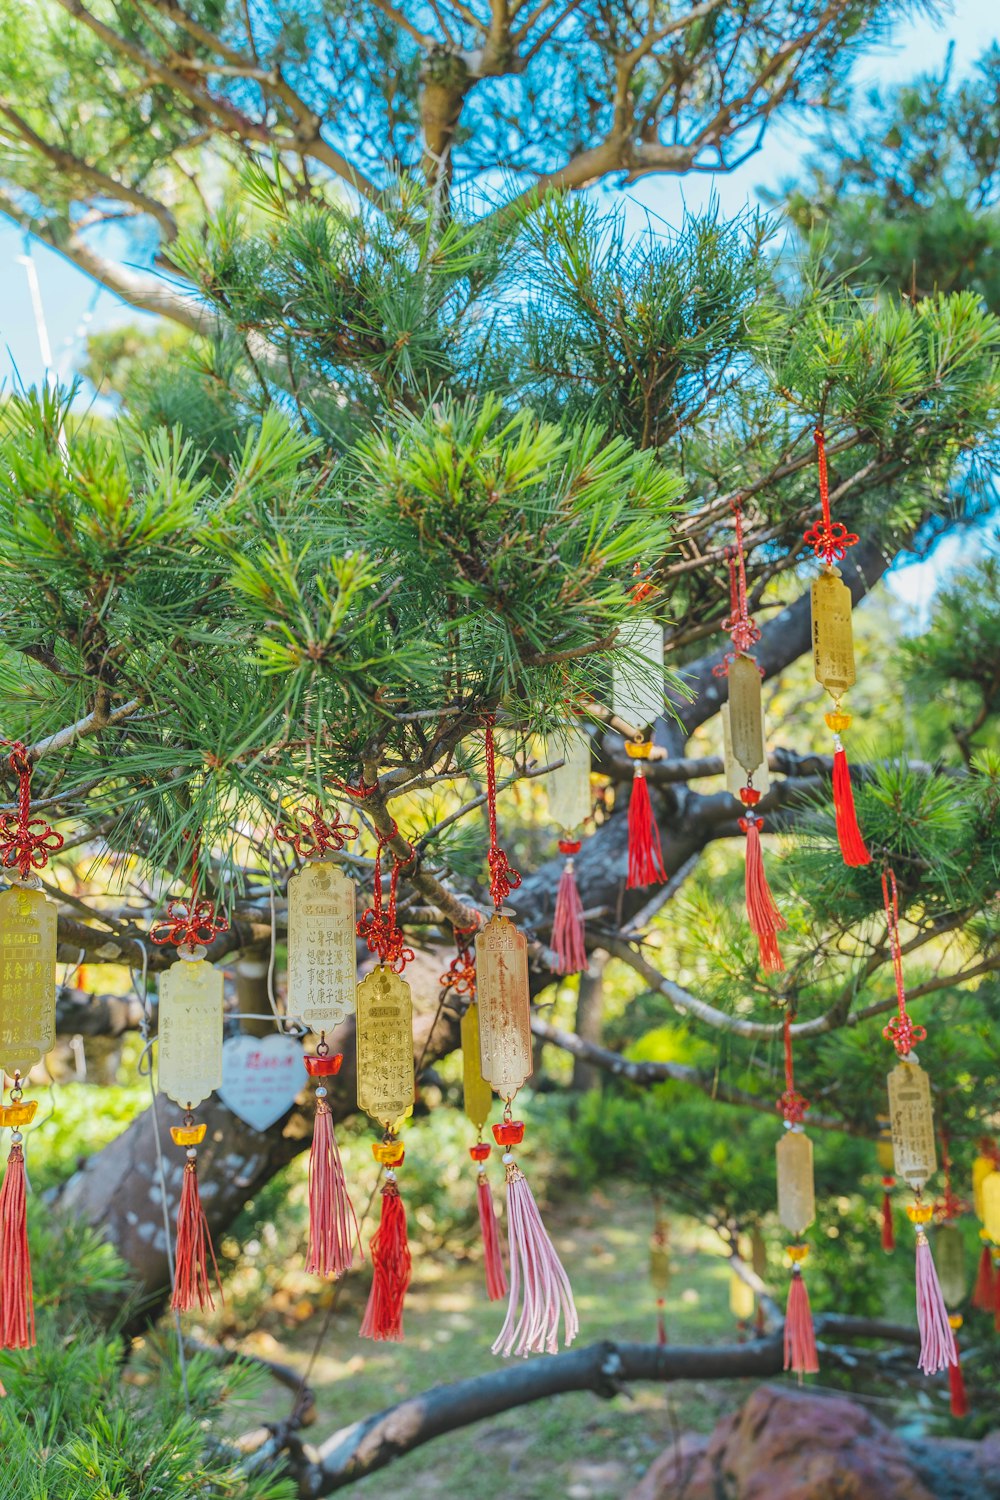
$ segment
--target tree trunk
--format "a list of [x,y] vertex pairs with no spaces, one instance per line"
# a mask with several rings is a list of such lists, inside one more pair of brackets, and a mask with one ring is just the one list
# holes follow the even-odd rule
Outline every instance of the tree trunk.
[[[590,956],[590,969],[580,975],[575,1031],[584,1042],[600,1045],[602,1040],[604,1007],[604,973],[609,956],[602,950],[595,950]],[[574,1060],[571,1087],[576,1092],[583,1092],[598,1087],[601,1074],[599,1068],[578,1055]]]

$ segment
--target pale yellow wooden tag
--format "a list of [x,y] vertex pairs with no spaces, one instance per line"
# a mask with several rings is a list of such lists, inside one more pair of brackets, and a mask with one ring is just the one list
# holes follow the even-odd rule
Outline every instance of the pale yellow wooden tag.
[[904,1179],[913,1190],[921,1189],[937,1168],[935,1131],[929,1077],[918,1064],[901,1061],[889,1074],[887,1081],[895,1170],[895,1175]]
[[[723,737],[723,758],[727,789],[733,796],[738,798],[741,790],[747,784],[748,774],[737,762],[733,753],[729,716],[729,702],[721,705],[720,714]],[[770,789],[770,778],[763,735],[763,717],[761,723],[761,760],[751,773],[752,786],[763,795]]]
[[591,750],[589,737],[576,727],[568,726],[563,735],[551,735],[545,742],[545,763],[562,759],[563,764],[548,774],[545,780],[550,818],[555,825],[566,832],[571,832],[580,828],[590,816],[592,804],[590,784],[590,768]]
[[412,1109],[415,1092],[411,994],[409,984],[385,965],[379,965],[357,986],[357,1094],[359,1107],[389,1131]]
[[618,644],[629,649],[629,658],[614,658],[612,670],[612,707],[615,714],[632,727],[642,729],[651,724],[662,714],[664,702],[663,665],[663,628],[657,620],[645,618],[629,622],[619,630]]
[[529,988],[526,938],[507,917],[495,914],[476,936],[477,997],[479,1012],[480,1052],[483,1076],[502,1099],[511,1099],[532,1071]]
[[764,735],[761,680],[757,664],[752,657],[740,654],[731,662],[728,675],[729,691],[729,730],[733,756],[746,773],[753,774],[760,763],[762,747],[765,743]]
[[158,1073],[160,1090],[184,1109],[193,1108],[221,1085],[223,1066],[223,973],[204,960],[192,961],[177,959],[160,978],[158,1017]]
[[461,1019],[461,1042],[463,1054],[463,1081],[465,1113],[475,1128],[481,1132],[489,1116],[493,1099],[493,1092],[488,1082],[483,1078],[480,1053],[479,1016],[477,1003],[472,1002]]
[[356,886],[341,869],[327,861],[312,861],[288,880],[287,1007],[289,1015],[304,1022],[314,1033],[331,1032],[355,1009],[357,986],[356,931]]
[[55,1036],[55,970],[57,946],[57,908],[42,892],[15,884],[0,894],[0,1065],[10,1076],[19,1071],[23,1076],[53,1047]]
[[842,581],[838,572],[832,568],[823,572],[812,582],[811,591],[814,670],[817,681],[837,700],[855,681],[855,669],[852,628],[852,602],[850,590]]
[[777,1208],[779,1222],[795,1237],[800,1237],[815,1219],[813,1149],[811,1139],[800,1130],[791,1129],[784,1132],[776,1146]]

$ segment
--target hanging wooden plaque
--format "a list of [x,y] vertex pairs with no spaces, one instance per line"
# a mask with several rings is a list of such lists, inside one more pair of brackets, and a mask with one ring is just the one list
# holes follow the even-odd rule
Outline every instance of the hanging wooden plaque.
[[158,1015],[158,1073],[160,1090],[184,1109],[193,1108],[221,1085],[223,1074],[223,974],[204,960],[190,961],[179,959],[165,971],[160,981]]
[[996,1244],[1000,1244],[1000,1172],[994,1171],[984,1178],[982,1184],[983,1225],[989,1237]]
[[16,884],[0,894],[0,1067],[10,1075],[19,1072],[24,1076],[55,1044],[55,971],[57,944],[57,907],[40,891]]
[[507,917],[495,914],[476,937],[477,994],[479,1013],[480,1051],[483,1076],[501,1098],[507,1100],[513,1097],[532,1071],[529,988],[526,938]]
[[613,664],[612,679],[612,707],[615,714],[630,726],[641,729],[653,723],[663,713],[664,699],[663,666],[663,628],[657,620],[646,618],[630,622],[619,631],[618,644],[628,650],[627,658],[616,657]]
[[754,1315],[756,1303],[754,1291],[735,1271],[731,1269],[729,1287],[729,1306],[732,1316],[739,1322],[748,1322]]
[[387,966],[379,965],[357,986],[357,1086],[359,1106],[387,1130],[391,1129],[412,1109],[415,1093],[411,994],[409,984]]
[[[720,717],[722,725],[724,770],[727,789],[733,796],[738,798],[740,791],[747,783],[747,774],[737,762],[733,753],[729,717],[729,705],[727,701],[721,706]],[[771,788],[766,749],[763,739],[763,717],[761,723],[762,734],[760,763],[752,772],[752,785],[763,795]]]
[[765,743],[763,717],[761,679],[756,661],[751,657],[739,653],[730,664],[728,676],[729,692],[729,728],[733,757],[746,773],[752,774],[760,764],[762,747]]
[[477,1131],[482,1131],[490,1114],[493,1100],[493,1092],[488,1082],[483,1078],[480,1053],[479,1020],[478,1005],[472,1002],[461,1019],[461,1041],[463,1057],[464,1112]]
[[967,1289],[966,1262],[963,1235],[957,1224],[944,1222],[934,1232],[933,1253],[939,1281],[946,1305],[954,1309],[964,1300]]
[[987,1176],[998,1170],[995,1158],[991,1155],[978,1154],[973,1160],[972,1169],[972,1183],[974,1210],[977,1217],[982,1221],[984,1216],[983,1209],[983,1184]]
[[785,1131],[776,1146],[777,1194],[777,1209],[779,1222],[795,1237],[800,1237],[815,1219],[815,1209],[812,1141],[804,1132],[793,1128]]
[[814,670],[817,681],[837,700],[855,681],[855,670],[852,629],[852,601],[850,589],[844,584],[836,569],[826,569],[813,581],[811,589]]
[[329,860],[310,861],[288,881],[287,1007],[289,1015],[301,1020],[315,1033],[331,1033],[355,1008],[357,989],[356,922],[356,891],[354,882]]
[[901,1061],[888,1075],[887,1084],[894,1157],[895,1175],[904,1179],[914,1191],[921,1189],[937,1169],[935,1133],[929,1077],[918,1064]]
[[545,763],[561,759],[564,763],[545,777],[550,817],[553,823],[568,833],[577,829],[590,817],[592,803],[590,784],[590,738],[577,727],[568,726],[563,735],[550,736],[545,743]]

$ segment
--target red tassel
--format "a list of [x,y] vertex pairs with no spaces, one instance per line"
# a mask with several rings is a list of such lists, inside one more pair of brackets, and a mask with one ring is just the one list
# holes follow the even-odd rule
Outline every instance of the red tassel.
[[960,1356],[956,1339],[956,1359],[949,1366],[950,1411],[953,1417],[962,1418],[968,1415],[968,1402],[963,1373],[961,1369]]
[[411,1279],[412,1264],[407,1235],[406,1213],[397,1186],[394,1172],[386,1170],[387,1183],[383,1186],[380,1225],[371,1238],[369,1247],[373,1268],[373,1280],[364,1318],[360,1330],[360,1336],[379,1341],[401,1341],[403,1337],[403,1310],[405,1295]]
[[662,1310],[662,1299],[659,1305],[661,1309],[658,1313],[657,1318],[657,1344],[662,1347],[667,1345],[667,1334],[664,1314]]
[[325,1090],[317,1089],[318,1097],[309,1165],[309,1243],[306,1273],[338,1278],[352,1268],[354,1243],[358,1238],[358,1226],[348,1190],[333,1126],[332,1114],[326,1101]]
[[1000,1332],[1000,1271],[995,1260],[992,1268],[994,1299],[994,1326],[996,1331]]
[[634,779],[628,810],[628,871],[627,888],[631,889],[665,882],[667,878],[663,863],[660,835],[652,810],[646,777],[640,765],[634,765]]
[[894,1178],[883,1178],[883,1193],[881,1217],[881,1246],[884,1252],[892,1253],[896,1247],[891,1194],[890,1190],[894,1183]]
[[32,1275],[27,1235],[26,1182],[23,1152],[20,1132],[14,1131],[6,1172],[0,1194],[0,1349],[23,1349],[35,1346],[35,1330]]
[[556,960],[552,971],[563,975],[583,972],[588,967],[585,941],[584,910],[575,879],[573,858],[569,856],[566,861],[558,887],[550,944]]
[[189,1148],[185,1165],[177,1220],[174,1283],[171,1305],[174,1310],[185,1313],[197,1305],[202,1309],[215,1309],[208,1271],[208,1260],[210,1256],[219,1298],[224,1301],[218,1269],[207,1221],[200,1200],[195,1149]]
[[984,1243],[980,1255],[975,1283],[971,1298],[972,1306],[981,1311],[993,1313],[995,1306],[994,1271],[990,1244]]
[[778,944],[776,933],[787,929],[787,923],[777,907],[767,882],[760,838],[760,821],[751,812],[739,821],[746,834],[746,864],[745,887],[747,911],[749,923],[758,940],[761,967],[768,972],[780,972],[785,968]]
[[852,784],[846,753],[837,738],[833,764],[833,795],[838,839],[844,863],[850,867],[866,866],[871,863],[871,855],[865,844],[857,821]]
[[799,1265],[793,1265],[786,1311],[784,1331],[784,1370],[791,1370],[800,1376],[818,1373],[819,1367],[811,1309],[807,1290]]
[[500,1300],[507,1295],[508,1288],[500,1237],[493,1198],[484,1167],[480,1167],[478,1178],[477,1197],[480,1224],[485,1253],[484,1258],[487,1292],[490,1301]]

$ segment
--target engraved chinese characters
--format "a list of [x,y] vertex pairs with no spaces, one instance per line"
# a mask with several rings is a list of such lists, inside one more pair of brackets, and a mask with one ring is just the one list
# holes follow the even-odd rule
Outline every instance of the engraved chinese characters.
[[304,1022],[314,1033],[331,1032],[354,1010],[357,985],[355,885],[340,869],[327,861],[311,861],[288,880],[288,1012]]
[[221,1085],[223,1070],[223,974],[203,960],[191,961],[179,959],[163,973],[160,983],[158,1032],[158,1069],[160,1090],[185,1109],[193,1108]]
[[16,884],[0,894],[0,1066],[9,1074],[25,1074],[53,1047],[55,1032],[55,971],[57,940],[57,909],[42,892]]
[[813,1149],[811,1139],[800,1129],[793,1128],[783,1133],[776,1146],[777,1204],[779,1222],[796,1238],[800,1237],[815,1219],[815,1208],[813,1172]]
[[901,1061],[888,1075],[888,1093],[896,1177],[903,1177],[914,1191],[920,1191],[937,1167],[935,1134],[929,1077],[918,1064]]
[[414,1072],[411,992],[408,984],[388,967],[380,964],[357,986],[357,1085],[359,1106],[389,1132],[412,1107],[414,1098]]
[[813,653],[815,678],[837,702],[855,681],[852,627],[852,600],[849,588],[845,585],[836,569],[830,568],[823,571],[813,582],[811,588]]
[[751,770],[749,775],[737,762],[734,755],[730,730],[730,706],[728,702],[721,705],[720,714],[723,737],[723,756],[727,790],[735,797],[739,798],[741,791],[750,779],[754,788],[763,795],[770,790],[770,781],[764,732],[763,715],[761,719],[761,756],[759,764]]
[[491,1109],[493,1094],[490,1085],[483,1077],[480,1052],[479,1013],[477,1004],[472,1002],[461,1019],[461,1041],[463,1056],[463,1079],[464,1109],[467,1117],[480,1133],[488,1118]]
[[477,993],[482,1074],[501,1098],[510,1100],[532,1072],[530,1008],[526,937],[504,916],[496,913],[476,936]]

